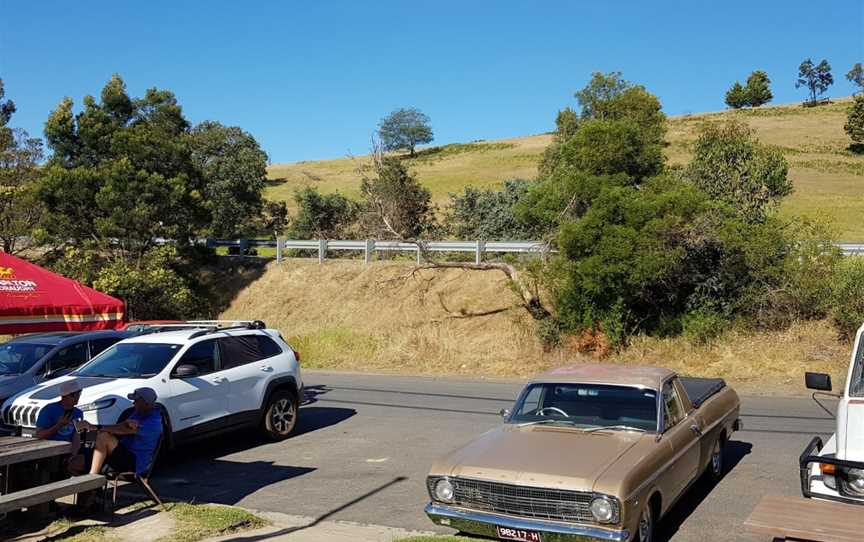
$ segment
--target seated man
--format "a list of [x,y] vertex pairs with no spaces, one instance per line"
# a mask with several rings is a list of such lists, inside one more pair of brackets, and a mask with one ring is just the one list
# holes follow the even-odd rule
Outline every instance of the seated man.
[[87,427],[98,431],[94,449],[90,472],[92,474],[99,474],[106,462],[116,472],[133,472],[139,475],[145,472],[151,463],[162,432],[162,422],[160,410],[155,407],[157,396],[153,388],[137,388],[128,398],[133,401],[134,412],[126,420],[115,425],[105,426],[84,423]]
[[80,397],[82,388],[76,380],[64,382],[60,386],[60,401],[46,405],[40,412],[36,422],[36,439],[63,441],[70,443],[70,457],[67,464],[68,471],[74,475],[81,474],[85,467],[85,458],[81,453],[81,438],[78,430],[83,418],[82,410],[75,408]]

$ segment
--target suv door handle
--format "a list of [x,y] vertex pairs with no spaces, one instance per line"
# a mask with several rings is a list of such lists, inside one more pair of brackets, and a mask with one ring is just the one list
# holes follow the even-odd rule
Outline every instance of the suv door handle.
[[703,431],[701,429],[698,425],[692,425],[690,428],[697,437],[701,437],[703,435]]
[[213,381],[215,383],[220,384],[228,382],[228,378],[226,377],[216,377],[218,378],[214,378]]
[[261,366],[259,367],[262,372],[272,372],[273,370],[272,366]]

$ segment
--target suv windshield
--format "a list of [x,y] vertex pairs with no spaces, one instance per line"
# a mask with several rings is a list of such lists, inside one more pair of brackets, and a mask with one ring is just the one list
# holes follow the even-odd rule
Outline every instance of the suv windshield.
[[116,344],[104,351],[90,362],[73,374],[80,376],[122,378],[140,378],[152,376],[162,371],[168,363],[180,349],[182,345],[172,344],[142,343],[121,343]]
[[523,392],[512,415],[508,418],[508,423],[521,424],[530,424],[534,423],[572,425],[580,428],[627,427],[649,431],[657,431],[657,394],[656,390],[622,386],[590,384],[554,383],[538,383],[530,386]]
[[12,375],[24,373],[53,348],[51,345],[19,343],[7,343],[0,345],[0,375]]

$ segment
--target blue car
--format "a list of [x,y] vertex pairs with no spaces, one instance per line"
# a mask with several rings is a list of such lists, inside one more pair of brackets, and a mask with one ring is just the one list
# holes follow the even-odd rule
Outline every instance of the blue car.
[[53,332],[22,335],[0,345],[0,405],[8,398],[47,380],[68,374],[120,340],[133,336],[132,332],[107,330],[91,332]]

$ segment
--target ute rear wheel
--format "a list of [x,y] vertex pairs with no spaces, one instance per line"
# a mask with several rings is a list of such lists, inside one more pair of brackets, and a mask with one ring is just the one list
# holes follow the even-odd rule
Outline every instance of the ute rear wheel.
[[724,469],[725,455],[724,451],[725,447],[725,440],[721,434],[715,441],[712,448],[710,460],[708,468],[708,475],[710,480],[715,483],[719,482],[723,475]]
[[299,409],[299,405],[296,394],[289,391],[280,390],[273,393],[270,398],[265,409],[263,424],[263,428],[267,437],[273,440],[283,440],[289,437],[295,428],[298,416]]

